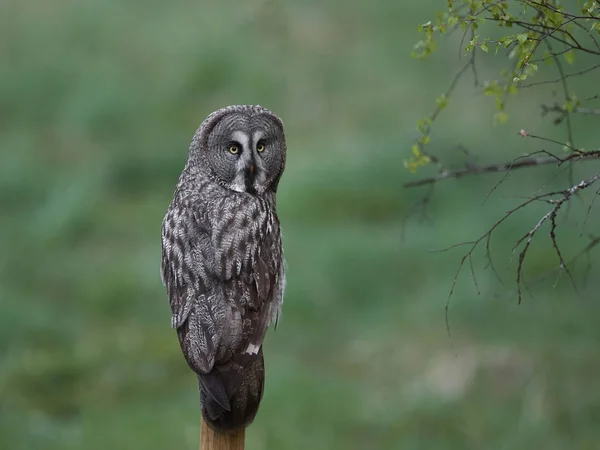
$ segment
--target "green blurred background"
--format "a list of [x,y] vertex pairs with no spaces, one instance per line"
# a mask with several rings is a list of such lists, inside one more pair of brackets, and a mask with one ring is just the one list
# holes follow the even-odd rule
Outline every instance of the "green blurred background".
[[[269,332],[265,346],[267,375],[265,395],[258,416],[247,432],[247,449],[596,449],[600,444],[600,353],[598,257],[586,281],[584,263],[575,268],[579,297],[565,275],[539,279],[558,265],[544,229],[533,244],[525,270],[532,292],[517,306],[511,250],[516,238],[534,225],[547,210],[547,204],[533,205],[498,230],[491,245],[503,285],[487,269],[481,252],[473,258],[480,295],[465,269],[450,305],[450,338],[445,328],[444,307],[462,251],[430,252],[481,235],[512,205],[541,188],[566,187],[566,174],[547,167],[517,173],[484,204],[485,193],[501,178],[499,174],[439,184],[424,217],[414,207],[427,190],[402,188],[404,182],[433,173],[432,167],[411,175],[404,167],[420,116],[428,115],[460,66],[457,34],[428,62],[409,58],[419,23],[427,22],[446,1],[204,1],[29,0],[1,3],[0,58],[0,449],[196,449],[199,442],[199,403],[196,380],[181,356],[159,274],[161,224],[194,131],[208,113],[227,104],[259,103],[284,118],[288,140],[288,165],[281,184],[278,204],[289,271],[283,318],[277,330]],[[458,167],[465,158],[454,145],[465,144],[482,162],[506,160],[542,148],[540,142],[518,138],[519,128],[564,140],[566,133],[539,116],[539,103],[557,88],[553,85],[525,92],[511,103],[509,123],[493,127],[494,102],[476,93],[469,81],[460,85],[453,104],[436,125],[430,149]],[[592,192],[575,201],[558,234],[567,259],[585,245],[585,235],[598,229],[599,216],[595,209],[582,225]],[[594,121],[576,122],[577,146],[593,146]],[[480,60],[480,77],[494,77],[504,60],[490,57]],[[595,84],[593,79],[573,79],[571,87],[584,90]],[[591,165],[575,171],[576,178],[599,168]]]

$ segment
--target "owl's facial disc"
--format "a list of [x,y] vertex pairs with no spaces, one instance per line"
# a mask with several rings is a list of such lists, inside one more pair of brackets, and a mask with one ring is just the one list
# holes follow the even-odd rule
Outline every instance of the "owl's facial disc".
[[241,107],[214,119],[214,123],[209,122],[206,129],[201,128],[197,147],[193,148],[194,161],[201,164],[189,167],[203,167],[211,178],[224,188],[237,192],[260,196],[270,191],[275,192],[285,164],[286,144],[281,121],[275,116],[265,110],[255,107]]
[[236,129],[231,135],[231,146],[236,147],[238,150],[235,154],[237,158],[235,166],[235,177],[229,185],[230,189],[239,192],[246,192],[255,195],[264,192],[265,188],[266,174],[261,160],[260,153],[266,148],[262,140],[263,131],[257,131],[250,133]]

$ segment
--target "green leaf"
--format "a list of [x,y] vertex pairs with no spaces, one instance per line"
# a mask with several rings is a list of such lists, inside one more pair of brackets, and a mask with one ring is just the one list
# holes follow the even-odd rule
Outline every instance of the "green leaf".
[[509,116],[506,112],[502,111],[501,111],[494,113],[494,124],[503,124],[507,122],[509,118]]
[[436,103],[439,109],[442,110],[448,105],[448,98],[445,93],[441,95],[436,98]]
[[420,133],[425,134],[428,132],[431,124],[432,123],[431,118],[427,117],[425,117],[418,120],[417,125],[417,129]]
[[431,162],[431,158],[427,155],[422,152],[422,146],[427,143],[429,139],[428,136],[424,136],[421,141],[421,144],[417,143],[414,143],[411,148],[412,156],[405,160],[404,165],[408,170],[414,173],[421,166],[425,166]]
[[478,40],[479,36],[477,35],[475,35],[470,41],[469,43],[465,49],[465,54],[473,50],[474,47],[478,45]]
[[489,96],[496,96],[501,94],[502,93],[502,89],[501,88],[496,80],[495,80],[491,82],[485,82],[484,87],[484,95]]
[[420,24],[418,27],[418,31],[421,32],[429,28],[431,28],[432,22],[430,21],[427,22],[423,24]]
[[523,72],[514,77],[512,81],[515,83],[526,80],[527,76],[527,74]]
[[568,64],[573,64],[575,60],[575,50],[571,49],[563,55],[565,59]]
[[514,40],[511,36],[506,36],[502,38],[501,37],[500,42],[505,46],[503,47],[507,48],[511,45]]
[[521,33],[516,36],[518,41],[522,44],[526,42],[528,39],[528,35],[525,33]]

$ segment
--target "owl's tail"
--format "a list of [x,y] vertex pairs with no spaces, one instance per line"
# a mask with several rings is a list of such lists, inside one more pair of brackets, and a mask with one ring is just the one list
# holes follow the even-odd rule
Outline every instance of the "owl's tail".
[[234,358],[224,365],[217,365],[207,374],[199,375],[200,398],[202,415],[204,419],[210,427],[219,431],[233,431],[248,426],[255,418],[263,394],[264,384],[264,363],[262,349],[255,355],[244,354]]

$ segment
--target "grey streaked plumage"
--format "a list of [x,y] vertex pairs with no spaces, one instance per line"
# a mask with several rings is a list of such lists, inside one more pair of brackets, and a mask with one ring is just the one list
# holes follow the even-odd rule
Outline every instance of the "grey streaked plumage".
[[187,161],[162,224],[162,252],[161,275],[166,288],[172,312],[172,326],[176,329],[185,360],[198,376],[203,417],[211,427],[221,430],[233,430],[246,426],[253,421],[262,397],[264,382],[262,343],[268,326],[278,320],[285,290],[285,272],[279,220],[276,213],[276,191],[285,166],[286,144],[282,121],[268,110],[259,106],[230,106],[211,113],[197,130],[191,143]]

